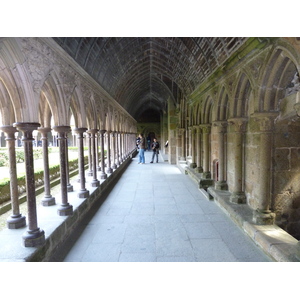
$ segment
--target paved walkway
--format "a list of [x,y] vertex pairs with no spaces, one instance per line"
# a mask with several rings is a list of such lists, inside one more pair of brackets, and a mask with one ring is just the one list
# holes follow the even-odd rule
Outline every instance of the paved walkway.
[[215,203],[204,198],[193,181],[186,175],[182,174],[176,166],[163,162],[150,164],[151,152],[145,152],[146,164],[137,164],[137,156],[131,163],[98,211],[90,221],[81,235],[65,258],[65,262],[205,262],[253,262],[272,261],[254,243]]

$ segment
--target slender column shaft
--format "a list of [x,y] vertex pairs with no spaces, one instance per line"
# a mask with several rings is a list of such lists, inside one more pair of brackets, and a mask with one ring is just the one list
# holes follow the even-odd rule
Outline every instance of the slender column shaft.
[[64,216],[73,214],[73,206],[68,203],[67,177],[66,151],[67,143],[66,137],[66,133],[70,131],[70,126],[54,126],[53,129],[58,133],[58,137],[60,153],[60,172],[61,194],[61,204],[57,211],[60,216]]
[[117,132],[116,131],[115,135],[116,151],[115,150],[116,154],[116,164],[118,168],[120,165],[120,134]]
[[91,137],[92,155],[92,167],[93,179],[91,183],[92,186],[95,187],[99,186],[99,181],[97,178],[97,169],[96,152],[96,143],[95,138],[96,140],[96,134],[98,131],[98,129],[91,129],[87,132],[89,133]]
[[66,155],[66,174],[67,186],[67,190],[68,192],[72,192],[73,191],[73,187],[70,183],[69,168],[69,159],[68,142],[68,133],[65,134],[66,140],[66,149],[65,147]]
[[106,131],[107,130],[100,130],[100,135],[101,151],[101,168],[100,179],[105,179],[107,178],[107,174],[105,172],[105,166],[104,162],[105,158],[104,143],[104,135]]
[[41,128],[42,127],[38,128],[38,130],[41,134],[42,136],[41,141],[42,139],[43,158],[44,170],[44,197],[42,200],[42,205],[44,206],[48,206],[55,205],[55,197],[52,197],[51,193],[50,192],[50,183],[49,166],[48,145],[48,133],[51,132],[51,128],[46,128],[48,127]]
[[26,183],[27,202],[28,214],[28,228],[27,232],[23,236],[23,242],[25,247],[35,247],[44,244],[45,240],[45,232],[38,227],[37,216],[36,200],[35,187],[34,166],[33,157],[33,148],[32,141],[34,140],[32,134],[33,130],[35,130],[41,125],[38,123],[27,123],[17,122],[19,123],[14,123],[14,127],[23,132],[23,139],[22,139],[24,147],[25,161]]
[[106,135],[107,141],[107,173],[110,174],[114,171],[112,169],[111,166],[111,146],[110,131],[107,131]]
[[115,136],[115,132],[112,132],[111,137],[112,139],[111,144],[112,148],[111,153],[112,161],[111,159],[112,166],[111,164],[112,169],[116,169],[117,168],[116,161],[116,149]]
[[180,129],[181,139],[181,155],[180,160],[184,160],[186,159],[185,144],[185,129],[183,128]]
[[96,149],[96,163],[97,171],[100,171],[101,169],[99,157],[99,137],[97,133],[96,133],[95,137],[96,147],[95,145]]
[[84,198],[88,197],[89,193],[85,186],[85,180],[84,159],[84,147],[83,142],[84,136],[83,138],[83,133],[86,132],[87,128],[75,128],[74,131],[77,135],[78,143],[78,162],[79,176],[80,186],[80,190],[77,195],[78,195],[79,198]]
[[18,190],[17,173],[16,163],[15,140],[15,133],[18,132],[15,127],[9,125],[0,127],[0,128],[6,135],[6,139],[8,151],[9,164],[10,186],[10,194],[11,198],[12,214],[7,220],[7,227],[10,229],[16,229],[21,228],[26,226],[26,218],[20,214],[18,195],[19,196]]
[[93,176],[92,165],[92,137],[90,132],[88,131],[87,130],[88,138],[88,155],[89,167],[88,176]]

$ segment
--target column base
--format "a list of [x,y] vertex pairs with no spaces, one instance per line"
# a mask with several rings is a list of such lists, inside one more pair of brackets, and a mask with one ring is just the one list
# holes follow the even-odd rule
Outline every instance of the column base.
[[73,192],[73,186],[70,184],[68,184],[67,187],[67,192]]
[[38,229],[34,231],[28,231],[23,234],[23,245],[26,247],[37,247],[43,245],[45,242],[45,234],[43,230]]
[[101,174],[100,175],[100,179],[107,179],[107,174],[103,173]]
[[87,198],[89,195],[89,191],[87,190],[83,190],[81,191],[76,195],[80,198]]
[[73,213],[73,206],[68,204],[66,205],[62,205],[58,208],[57,212],[59,216],[65,216],[72,215]]
[[107,169],[106,173],[111,174],[113,173],[113,170],[111,168],[107,168]]
[[275,213],[273,213],[270,211],[261,211],[257,210],[253,212],[253,222],[258,225],[273,225],[275,221]]
[[215,189],[218,190],[228,190],[228,186],[226,182],[227,181],[216,181],[215,184]]
[[211,179],[211,173],[209,172],[203,172],[202,174],[202,178],[205,179]]
[[100,182],[96,179],[92,181],[91,184],[92,187],[98,187],[100,184]]
[[211,179],[200,179],[199,186],[200,189],[204,189],[207,190],[207,188],[213,185],[213,180]]
[[238,204],[245,204],[246,202],[246,197],[244,192],[233,192],[230,197],[230,202]]
[[51,206],[56,204],[55,199],[55,197],[49,196],[50,197],[45,196],[42,200],[42,206]]
[[190,163],[189,167],[193,169],[195,169],[197,167],[196,163]]
[[203,173],[203,168],[201,167],[196,167],[195,170],[197,173]]
[[26,226],[26,217],[20,214],[17,216],[10,216],[7,220],[7,228],[10,229],[15,229],[22,228]]
[[93,171],[88,171],[87,175],[89,176],[93,176]]

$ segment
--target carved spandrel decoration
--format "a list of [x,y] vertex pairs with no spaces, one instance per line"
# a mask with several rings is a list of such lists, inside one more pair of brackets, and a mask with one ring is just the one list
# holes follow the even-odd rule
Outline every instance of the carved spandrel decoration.
[[38,38],[22,38],[22,51],[25,55],[26,59],[25,63],[33,80],[33,88],[35,92],[40,93],[45,78],[53,68],[54,62],[54,55],[51,49],[47,46],[39,41]]

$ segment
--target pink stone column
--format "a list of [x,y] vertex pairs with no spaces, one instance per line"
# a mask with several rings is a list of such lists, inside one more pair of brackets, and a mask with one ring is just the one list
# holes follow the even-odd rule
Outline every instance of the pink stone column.
[[18,130],[23,132],[23,137],[22,139],[24,147],[25,161],[26,183],[27,202],[28,214],[28,230],[23,235],[23,242],[25,247],[36,247],[45,244],[45,232],[38,227],[37,216],[36,200],[35,187],[34,166],[33,153],[33,146],[32,142],[34,139],[32,134],[33,130],[35,130],[41,125],[38,123],[33,123],[19,122],[12,125],[18,129]]
[[112,148],[111,153],[112,158],[111,161],[111,165],[112,169],[116,169],[117,168],[116,161],[116,147],[115,134],[117,133],[113,132],[112,133],[111,135],[112,139],[111,144]]
[[68,131],[66,134],[66,150],[65,148],[66,152],[66,173],[67,187],[67,191],[69,192],[73,192],[73,187],[70,183],[69,168],[69,160],[68,143]]
[[120,165],[120,151],[121,153],[120,148],[120,135],[117,131],[115,134],[116,148],[116,152],[115,150],[116,154],[116,166],[119,167]]
[[99,157],[99,136],[97,133],[95,136],[96,147],[95,145],[96,149],[96,163],[97,171],[101,171],[101,169]]
[[60,174],[61,196],[61,204],[57,211],[58,215],[63,216],[72,215],[73,213],[73,206],[68,203],[67,177],[66,151],[67,145],[66,133],[70,131],[71,130],[70,126],[54,126],[53,129],[54,130],[58,133],[58,138],[60,153]]
[[86,189],[85,184],[85,178],[84,159],[84,148],[83,141],[84,137],[83,136],[84,132],[86,132],[87,128],[75,128],[74,131],[77,135],[78,143],[78,164],[79,174],[80,190],[77,195],[80,198],[87,198],[89,195],[89,191]]
[[86,175],[90,176],[93,176],[92,163],[92,137],[90,132],[88,131],[86,132],[88,136],[88,157],[89,167],[88,174]]
[[41,134],[42,136],[41,141],[42,139],[43,158],[44,168],[44,197],[42,200],[42,205],[45,206],[51,206],[56,204],[55,199],[56,198],[52,196],[50,192],[50,184],[49,165],[48,144],[48,133],[51,132],[51,128],[44,127],[44,128],[39,127],[38,130]]
[[96,187],[100,185],[100,183],[98,179],[97,178],[97,169],[96,152],[96,143],[95,138],[96,140],[96,134],[98,131],[98,129],[91,129],[87,132],[91,135],[92,157],[92,167],[93,179],[91,183],[91,186]]
[[16,229],[21,228],[26,226],[26,217],[21,215],[19,207],[19,201],[18,197],[19,195],[18,191],[17,172],[16,163],[15,140],[15,133],[18,132],[16,128],[10,125],[0,127],[0,128],[6,135],[6,139],[8,151],[9,163],[10,187],[11,204],[12,208],[12,214],[7,220],[7,227],[10,229]]
[[108,131],[106,132],[107,144],[107,171],[106,169],[107,174],[109,174],[113,173],[113,171],[111,167],[111,142],[110,135],[111,137],[110,133],[112,132]]
[[101,164],[100,179],[105,179],[107,178],[107,174],[105,172],[105,162],[104,162],[105,160],[104,149],[105,151],[104,146],[104,135],[106,131],[107,130],[100,130],[100,135],[101,151],[101,160],[100,162]]

